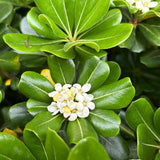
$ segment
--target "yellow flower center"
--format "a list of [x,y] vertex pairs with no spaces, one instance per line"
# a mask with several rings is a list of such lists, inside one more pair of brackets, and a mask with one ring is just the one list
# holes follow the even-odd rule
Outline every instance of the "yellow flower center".
[[144,2],[146,3],[143,3],[144,7],[148,7],[149,3],[148,5],[148,2]]
[[66,113],[70,113],[70,108],[67,106],[64,107],[64,112]]
[[54,101],[57,102],[57,98],[63,95],[61,94],[57,93],[59,94],[55,94],[53,98]]

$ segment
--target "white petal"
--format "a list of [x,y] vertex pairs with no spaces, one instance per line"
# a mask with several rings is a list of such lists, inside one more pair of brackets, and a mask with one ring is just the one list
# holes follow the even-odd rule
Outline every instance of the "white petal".
[[57,91],[52,91],[54,92],[50,92],[49,95],[48,93],[49,97],[52,97],[58,93]]
[[84,84],[82,87],[82,91],[84,92],[88,92],[91,88],[91,84],[87,83],[88,84]]
[[51,105],[50,104],[47,108],[49,112],[55,112],[57,109],[57,107]]
[[80,102],[78,102],[77,105],[77,109],[81,111],[81,109],[82,111],[84,107],[82,103]]
[[72,86],[80,90],[81,89],[81,85],[79,84],[75,84]]
[[84,96],[82,94],[78,93],[75,98],[77,101],[83,102],[84,100]]
[[62,85],[60,83],[56,83],[55,86],[54,86],[56,91],[60,91],[62,89]]
[[63,89],[67,89],[71,87],[73,85],[69,84],[65,84],[63,87]]
[[89,102],[88,104],[87,102],[87,107],[92,110],[96,109],[95,108],[95,104],[93,102]]
[[84,97],[86,102],[88,102],[92,101],[94,97],[93,96],[92,94],[83,94]]
[[137,3],[136,1],[136,8],[140,9],[141,11],[143,7],[143,6],[142,2],[138,1]]
[[89,110],[86,106],[83,111],[83,115],[84,117],[88,117],[89,115]]
[[147,7],[143,7],[142,10],[143,13],[145,13],[149,11],[149,8]]
[[150,2],[148,6],[149,8],[153,8],[157,6],[158,4],[158,2],[153,2],[155,1],[151,2]]
[[69,118],[68,120],[71,121],[73,121],[77,119],[77,114],[76,113],[72,113]]
[[76,113],[78,117],[83,118],[84,118],[83,113],[83,111],[77,111]]
[[72,113],[63,113],[64,118],[68,118],[71,114]]
[[60,110],[56,110],[55,113],[54,111],[52,115],[56,115],[59,111]]
[[77,109],[76,108],[76,102],[70,102],[69,105],[68,105],[71,110]]

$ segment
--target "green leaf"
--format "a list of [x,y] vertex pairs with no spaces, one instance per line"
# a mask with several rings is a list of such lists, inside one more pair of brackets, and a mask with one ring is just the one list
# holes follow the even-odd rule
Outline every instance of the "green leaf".
[[24,129],[23,135],[25,143],[33,155],[35,156],[36,160],[48,160],[48,157],[46,152],[45,147],[43,143],[40,139],[36,132],[33,131],[28,129]]
[[72,48],[66,52],[65,52],[63,47],[65,46],[62,44],[55,44],[53,45],[49,45],[43,46],[41,47],[41,51],[45,51],[53,54],[61,58],[66,59],[74,59],[75,57],[75,53],[73,49]]
[[93,57],[86,60],[85,59],[85,63],[83,63],[78,77],[77,83],[81,84],[82,85],[86,83],[90,83],[91,85],[91,91],[95,90],[97,88],[102,85],[105,80],[106,80],[108,76],[110,71],[109,68],[108,64],[105,62],[100,60],[98,57],[95,56]]
[[11,13],[12,13],[13,9],[13,6],[10,4],[1,2],[0,5],[0,9],[1,7],[0,12],[0,23],[2,23],[6,18],[7,20],[7,16],[8,18]]
[[159,160],[160,158],[160,153],[157,153],[156,156],[155,160]]
[[42,13],[37,9],[39,8],[34,7],[28,12],[27,17],[27,19],[29,24],[35,31],[41,35],[45,36],[47,38],[52,39],[56,39],[59,38],[55,35],[50,27],[43,23],[38,19],[38,16]]
[[150,21],[147,23],[140,23],[138,26],[138,27],[143,34],[146,39],[150,42],[155,45],[160,46],[160,33],[159,28],[160,24],[158,21],[158,24],[153,22],[158,19],[153,19],[153,21],[152,19],[150,23]]
[[67,35],[59,28],[58,27],[51,18],[50,18],[44,14],[40,14],[38,18],[39,18],[40,21],[50,26],[52,30],[55,35],[61,38],[67,38]]
[[48,129],[47,135],[45,143],[45,147],[48,157],[49,160],[66,160],[68,156],[69,152],[69,149],[65,142],[63,140],[54,130]]
[[94,96],[93,102],[95,103],[97,109],[118,109],[126,107],[131,101],[133,98],[135,94],[135,90],[129,78],[125,78],[118,81],[108,85],[105,85],[101,87],[93,92],[92,91],[92,95]]
[[130,127],[134,130],[136,130],[139,124],[143,123],[147,128],[154,136],[159,142],[160,140],[159,134],[158,136],[155,130],[154,131],[153,120],[154,112],[151,106],[147,100],[143,98],[141,98],[137,100],[132,103],[129,107],[126,112],[126,120]]
[[88,137],[92,137],[96,139],[97,141],[98,139],[97,135],[94,129],[90,123],[86,119],[82,118],[83,119],[76,119],[75,121],[71,121],[68,123],[67,130],[67,136],[69,143],[76,143],[74,144],[78,143],[81,139]]
[[89,31],[96,30],[95,32],[98,31],[97,33],[101,31],[103,31],[116,25],[120,24],[122,17],[121,11],[118,9],[113,9],[109,11],[106,15],[106,16],[103,17],[102,20],[101,20],[96,24],[92,27],[83,33],[79,36],[81,37],[88,33]]
[[83,160],[81,159],[86,160],[110,160],[110,159],[107,153],[100,143],[98,142],[94,139],[90,137],[87,138],[83,139],[71,150],[71,151],[69,155],[67,160]]
[[138,145],[138,155],[140,159],[145,160],[149,160],[154,159],[154,158],[156,155],[156,149],[157,151],[160,147],[156,142],[154,139],[153,135],[151,133],[146,126],[147,125],[141,124],[140,124],[137,129],[137,133]]
[[2,100],[2,93],[0,89],[0,103]]
[[118,63],[112,61],[108,61],[110,62],[107,62],[109,66],[110,70],[110,72],[108,78],[106,80],[103,84],[104,85],[112,83],[118,80],[121,74],[121,70],[119,65],[118,64]]
[[112,160],[127,160],[129,155],[129,149],[127,144],[125,140],[119,135],[115,137],[104,137],[100,136],[99,139],[100,137],[100,142],[104,147]]
[[158,108],[155,113],[154,116],[154,126],[157,132],[160,134],[160,119],[159,121],[160,113],[160,108]]
[[7,71],[14,71],[19,69],[20,68],[19,57],[17,53],[11,51],[8,51],[0,53],[0,68]]
[[[68,6],[68,7],[70,6],[66,5],[67,3],[67,1],[72,6],[74,7],[75,6],[71,4],[76,2],[72,1],[74,0],[70,1],[60,0],[59,1],[55,0],[46,0],[44,4],[44,1],[42,0],[35,0],[36,5],[37,5],[41,12],[45,14],[49,17],[59,26],[64,29],[65,32],[69,35],[71,35],[72,26],[70,26],[70,21],[72,25],[73,24],[73,20],[72,19],[73,15],[72,14],[70,19],[69,16],[68,12],[71,12],[65,7]],[[70,8],[71,10],[72,8],[72,7]]]
[[74,46],[78,46],[76,45],[80,46],[84,44],[85,45],[96,50],[98,53],[100,49],[98,45],[94,42],[86,41],[88,42],[81,40],[76,40],[78,41],[70,42],[66,43],[64,46],[64,50],[67,51]]
[[42,51],[46,51],[42,49],[41,50],[42,46],[44,49],[46,45],[47,46],[62,42],[64,40],[51,40],[43,38],[42,38],[35,36],[24,34],[14,33],[10,33],[3,36],[5,42],[12,48],[19,51],[28,53],[32,53]]
[[21,159],[26,160],[36,160],[25,145],[19,140],[13,136],[5,133],[0,133],[0,159],[3,160],[23,160]]
[[90,1],[82,0],[80,1],[76,1],[75,10],[75,31],[74,36],[75,36],[84,31],[90,28],[91,27],[104,17],[104,16],[107,12],[110,4],[110,0],[100,0],[98,1],[94,0]]
[[140,59],[141,63],[145,64],[147,67],[151,68],[155,68],[160,67],[160,53],[159,55],[160,51],[160,50],[153,50],[149,52],[144,55],[142,55]]
[[91,57],[96,56],[100,58],[108,54],[107,53],[107,52],[103,50],[101,50],[98,52],[97,52],[94,50],[86,46],[75,46],[76,51],[81,58],[85,60],[87,55],[87,57]]
[[90,114],[88,118],[89,122],[92,124],[95,129],[97,133],[105,137],[111,137],[116,136],[119,132],[119,128],[121,121],[118,115],[112,111],[110,110],[95,109],[94,111],[90,111]]
[[46,111],[47,111],[47,106],[51,104],[50,103],[42,102],[32,99],[30,99],[27,101],[27,105],[28,111],[29,113],[34,116],[38,114],[39,113]]
[[73,61],[74,60],[67,60],[61,59],[53,55],[48,57],[48,63],[50,70],[52,78],[55,83],[61,83],[62,85],[65,84],[72,84],[73,82],[75,71],[75,65]]
[[26,96],[33,99],[44,102],[50,102],[51,99],[50,98],[47,94],[53,91],[54,91],[54,87],[50,81],[45,77],[37,73],[30,71],[26,71],[28,72],[24,72],[21,77],[19,85],[19,90]]
[[88,41],[97,43],[99,45],[100,49],[106,49],[111,48],[117,45],[118,45],[127,39],[130,35],[133,28],[133,25],[129,24],[120,24],[118,25],[117,25],[102,31],[100,27],[100,29],[96,29],[92,30],[83,36],[81,40],[88,42]]
[[35,132],[40,139],[41,141],[45,140],[47,132],[47,129],[50,128],[56,131],[58,131],[60,129],[63,122],[63,118],[60,114],[53,116],[50,112],[46,111],[46,112],[39,113],[35,118],[26,125],[25,129]]
[[9,111],[9,116],[12,122],[19,126],[23,126],[32,119],[32,117],[27,111],[26,103],[24,102],[20,103],[19,103],[12,106]]

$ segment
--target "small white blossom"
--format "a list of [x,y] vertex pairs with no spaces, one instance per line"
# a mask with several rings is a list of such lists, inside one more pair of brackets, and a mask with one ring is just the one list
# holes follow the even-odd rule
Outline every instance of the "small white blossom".
[[74,84],[73,86],[69,84],[66,84],[62,86],[60,83],[56,83],[58,84],[55,84],[55,91],[52,92],[47,95],[50,95],[48,96],[53,98],[53,101],[47,108],[50,113],[51,111],[53,116],[54,115],[60,112],[62,115],[63,113],[64,118],[66,118],[70,121],[74,121],[75,120],[79,117],[81,118],[85,118],[89,116],[89,110],[91,110],[95,109],[95,105],[92,101],[93,99],[93,95],[86,93],[91,89],[91,85],[87,83],[82,86],[79,84]]

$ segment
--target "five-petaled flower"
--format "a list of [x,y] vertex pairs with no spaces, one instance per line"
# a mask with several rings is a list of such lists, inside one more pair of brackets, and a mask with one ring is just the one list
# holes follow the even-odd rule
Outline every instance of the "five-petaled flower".
[[52,92],[48,94],[50,96],[48,97],[53,97],[53,101],[47,108],[49,112],[52,112],[52,115],[55,115],[60,112],[62,115],[63,113],[64,118],[68,118],[69,121],[73,121],[77,119],[77,117],[84,118],[88,117],[89,115],[89,109],[92,110],[96,109],[95,108],[95,104],[91,101],[93,100],[93,95],[91,94],[87,94],[87,93],[91,88],[91,84],[87,83],[82,86],[79,84],[70,85],[72,84],[66,84],[62,86],[60,83],[56,83],[55,86],[55,91]]

